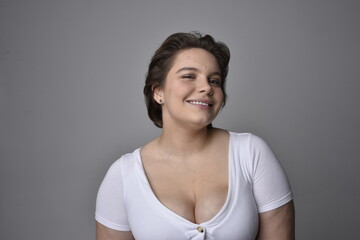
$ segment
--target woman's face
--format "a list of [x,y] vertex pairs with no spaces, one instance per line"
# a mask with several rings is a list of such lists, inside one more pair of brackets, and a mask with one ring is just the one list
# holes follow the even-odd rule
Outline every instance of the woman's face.
[[163,126],[189,126],[204,127],[211,123],[218,113],[223,103],[223,92],[221,88],[221,75],[219,67],[215,57],[206,50],[198,48],[190,48],[192,49],[181,50],[176,55],[173,64],[168,73],[164,85],[160,88],[154,90],[154,97],[157,102],[163,101],[162,106]]

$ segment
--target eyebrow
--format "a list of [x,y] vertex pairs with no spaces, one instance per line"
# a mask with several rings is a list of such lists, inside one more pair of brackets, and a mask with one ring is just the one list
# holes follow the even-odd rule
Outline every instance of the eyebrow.
[[[178,73],[184,71],[192,71],[199,72],[201,71],[197,68],[193,67],[184,67],[180,69],[175,72]],[[214,72],[209,75],[217,75],[221,76],[221,73],[219,72]]]
[[178,73],[182,71],[194,71],[199,72],[199,69],[198,69],[194,67],[184,67],[180,69],[175,73]]

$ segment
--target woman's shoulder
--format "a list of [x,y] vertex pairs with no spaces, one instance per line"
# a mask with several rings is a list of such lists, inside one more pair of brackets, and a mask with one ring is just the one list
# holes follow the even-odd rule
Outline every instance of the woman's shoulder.
[[254,135],[253,133],[247,132],[240,132],[232,130],[219,128],[212,128],[212,132],[213,131],[217,133],[231,135],[240,135],[245,136]]
[[253,136],[257,137],[253,134],[248,132],[238,132],[230,130],[217,128],[218,129],[214,129],[218,135],[223,136],[227,136],[229,137],[231,141],[239,141],[249,139],[253,137]]
[[225,129],[217,128],[212,128],[211,131],[213,136],[214,136],[218,138],[228,138],[231,132]]
[[130,166],[128,165],[134,164],[139,157],[139,154],[140,148],[138,148],[133,151],[134,152],[129,152],[125,154],[124,154],[118,158],[113,162],[112,163],[109,169],[109,170],[114,171],[118,171],[116,172],[123,171],[120,169],[122,169]]
[[257,145],[262,143],[263,142],[262,138],[261,138],[254,134],[249,132],[237,132],[225,129],[215,128],[212,129],[213,135],[214,137],[215,135],[215,139],[222,141],[226,141],[226,139],[229,139],[231,144],[238,144],[245,145],[243,144],[250,145]]
[[246,139],[250,141],[263,141],[263,139],[257,135],[253,133],[249,132],[239,132],[228,130],[223,130],[226,131],[231,135],[229,136],[232,136],[240,138]]
[[265,140],[261,137],[253,133],[247,132],[239,132],[229,131],[230,137],[232,144],[241,145],[254,150],[255,149],[266,149],[269,147]]

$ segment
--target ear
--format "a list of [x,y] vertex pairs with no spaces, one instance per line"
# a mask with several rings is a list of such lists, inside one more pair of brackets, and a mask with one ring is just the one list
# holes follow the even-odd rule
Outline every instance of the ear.
[[161,87],[159,86],[154,86],[152,87],[153,89],[153,97],[156,102],[161,105],[162,105],[164,101],[163,96],[163,91]]

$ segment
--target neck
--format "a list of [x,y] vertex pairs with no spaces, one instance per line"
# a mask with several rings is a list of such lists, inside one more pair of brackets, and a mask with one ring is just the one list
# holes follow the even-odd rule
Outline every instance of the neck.
[[164,153],[174,156],[183,157],[198,153],[206,148],[211,139],[210,137],[211,129],[207,129],[207,127],[195,130],[194,129],[174,128],[168,128],[164,126],[162,134],[159,138],[158,141],[159,146],[164,150]]

